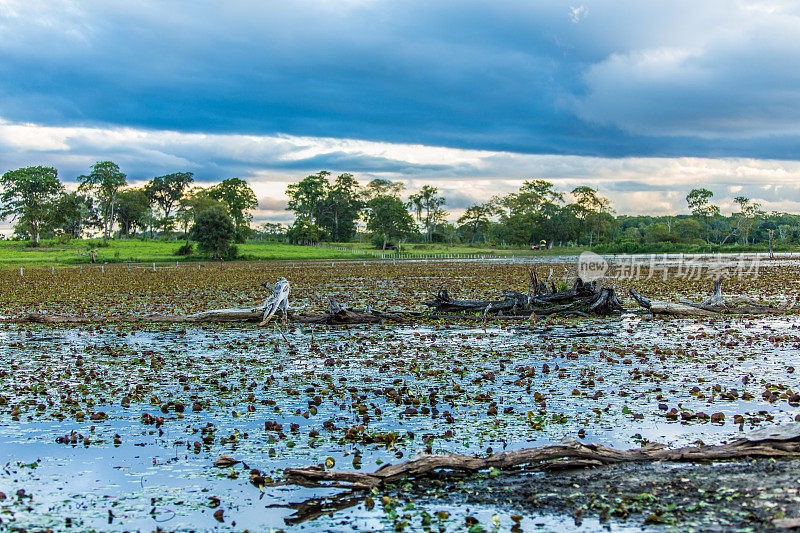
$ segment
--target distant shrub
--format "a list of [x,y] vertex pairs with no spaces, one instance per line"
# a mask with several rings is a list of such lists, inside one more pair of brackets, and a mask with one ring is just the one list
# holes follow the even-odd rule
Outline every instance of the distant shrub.
[[[374,248],[381,249],[383,248],[383,236],[377,233],[372,236],[371,242]],[[386,244],[386,250],[394,250],[397,248],[396,243],[389,240]]]
[[191,256],[194,251],[194,245],[190,243],[185,243],[177,249],[174,255],[179,256]]
[[225,251],[222,255],[221,259],[228,261],[232,261],[238,259],[239,257],[238,247],[235,245],[229,245]]
[[222,206],[213,206],[200,213],[192,229],[192,238],[198,242],[199,249],[217,259],[235,258],[238,251],[231,244],[235,237],[235,228],[231,217]]

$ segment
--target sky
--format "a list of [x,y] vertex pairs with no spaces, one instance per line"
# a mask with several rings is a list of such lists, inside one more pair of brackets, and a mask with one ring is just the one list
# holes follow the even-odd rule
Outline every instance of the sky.
[[454,218],[467,206],[516,189],[524,179],[549,179],[563,192],[584,184],[598,188],[621,214],[687,213],[685,196],[692,187],[708,187],[726,213],[734,196],[745,195],[760,201],[767,210],[800,211],[800,3],[779,1],[529,1],[350,0],[214,1],[3,0],[0,4],[0,171],[36,164],[54,165],[69,188],[97,160],[117,161],[134,185],[170,171],[192,171],[201,185],[235,176],[248,180],[261,201],[254,220],[290,222],[284,193],[286,185],[316,171],[351,172],[364,182],[377,177],[404,181],[411,193],[426,183],[439,187]]

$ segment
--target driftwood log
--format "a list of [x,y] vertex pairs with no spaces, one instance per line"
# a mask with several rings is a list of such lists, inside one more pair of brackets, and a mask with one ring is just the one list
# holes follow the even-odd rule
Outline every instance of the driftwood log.
[[729,444],[690,446],[672,449],[656,443],[651,443],[637,449],[619,450],[595,444],[584,444],[572,439],[566,439],[562,443],[493,454],[485,456],[453,454],[449,455],[428,455],[395,465],[388,464],[371,473],[326,470],[320,466],[284,469],[284,484],[296,484],[304,486],[330,486],[355,490],[368,490],[388,483],[434,475],[441,471],[456,471],[475,472],[488,469],[510,470],[525,466],[531,469],[550,470],[590,467],[623,463],[664,461],[673,462],[698,462],[760,457],[787,458],[800,457],[800,423],[757,430],[734,439]]
[[678,303],[672,303],[649,299],[630,289],[630,294],[640,306],[655,314],[663,314],[679,316],[716,316],[722,314],[784,314],[799,309],[795,305],[796,297],[784,306],[777,306],[743,296],[727,298],[722,294],[722,278],[714,282],[710,296],[699,302],[680,297],[677,298]]

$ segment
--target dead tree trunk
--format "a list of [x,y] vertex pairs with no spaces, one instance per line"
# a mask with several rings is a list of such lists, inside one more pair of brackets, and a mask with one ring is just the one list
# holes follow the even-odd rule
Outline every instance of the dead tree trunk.
[[263,320],[258,324],[259,327],[264,326],[271,320],[276,311],[280,310],[285,321],[288,309],[288,298],[291,291],[290,284],[284,277],[280,277],[274,287],[265,282],[263,286],[272,288],[273,293],[262,305],[264,308]]

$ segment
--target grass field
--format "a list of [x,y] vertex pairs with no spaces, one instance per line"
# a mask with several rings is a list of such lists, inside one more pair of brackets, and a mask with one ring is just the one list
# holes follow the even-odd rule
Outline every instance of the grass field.
[[[98,239],[74,240],[64,244],[53,240],[43,240],[38,247],[29,247],[27,242],[13,241],[0,241],[0,266],[41,266],[85,264],[90,263],[89,249],[97,249],[96,262],[101,263],[140,262],[182,262],[205,261],[209,259],[197,253],[191,256],[178,256],[174,254],[184,241],[124,239],[109,240],[108,247],[100,247],[102,240]],[[242,260],[256,261],[277,260],[342,259],[370,256],[380,251],[367,244],[345,243],[326,245],[319,247],[303,246],[272,242],[250,242],[237,245]],[[555,248],[551,250],[533,251],[522,248],[471,247],[463,245],[451,246],[443,244],[411,244],[403,247],[402,253],[416,255],[467,254],[502,255],[544,254],[555,255],[580,253],[580,248]],[[387,251],[388,255],[397,252]]]
[[[189,262],[209,259],[196,253],[191,256],[178,256],[174,254],[184,241],[142,241],[138,239],[121,239],[108,241],[109,247],[97,247],[103,242],[99,238],[90,240],[73,240],[64,244],[53,241],[42,241],[39,247],[29,247],[26,242],[10,241],[0,241],[0,266],[40,266],[86,264],[91,262],[88,250],[97,249],[97,263],[142,262]],[[353,253],[329,249],[270,242],[241,244],[237,246],[242,260],[292,260],[349,258],[358,257]]]

